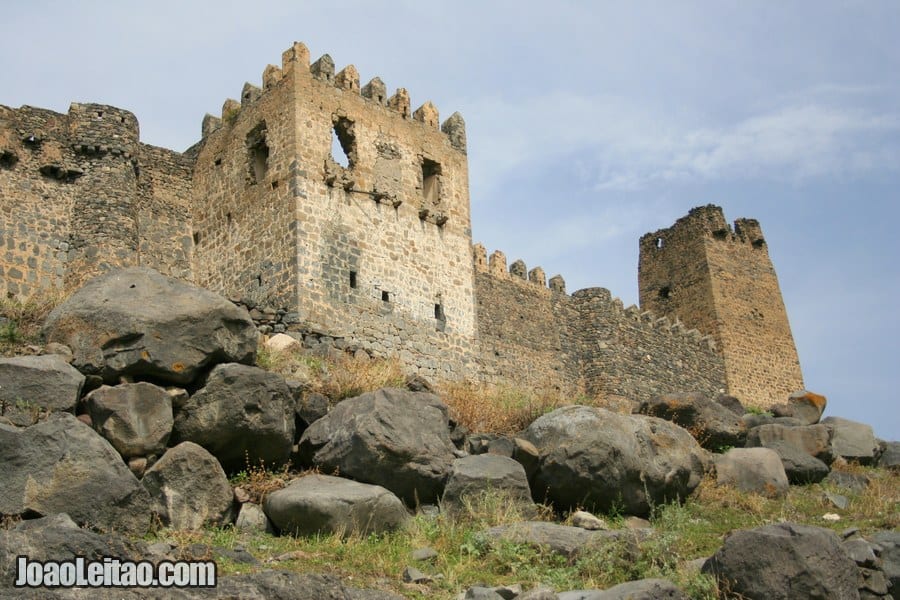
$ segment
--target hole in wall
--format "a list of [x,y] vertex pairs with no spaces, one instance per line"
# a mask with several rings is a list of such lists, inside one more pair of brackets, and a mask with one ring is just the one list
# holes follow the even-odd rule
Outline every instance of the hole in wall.
[[440,164],[427,158],[423,158],[422,165],[422,192],[425,203],[433,205],[438,204],[440,197],[440,180],[441,168]]
[[266,124],[264,120],[256,126],[247,134],[246,143],[248,153],[249,171],[249,177],[251,185],[257,183],[264,179],[267,171],[270,152],[266,140]]
[[752,246],[755,248],[761,248],[765,246],[765,240],[763,239],[757,239],[752,242]]
[[356,141],[354,131],[354,122],[344,117],[334,117],[333,122],[332,134],[331,157],[335,162],[345,168],[353,168],[356,157]]
[[102,111],[98,111],[96,114],[96,118],[99,120],[102,120],[103,118],[103,113]]
[[663,286],[665,287],[660,288],[658,294],[659,298],[662,299],[669,299],[671,295],[671,288],[668,286]]
[[726,240],[728,236],[729,231],[726,229],[721,229],[714,231],[712,235],[713,235],[714,239],[721,240]]
[[201,236],[200,232],[194,232],[192,236],[193,242],[195,246],[199,245],[201,240]]
[[446,319],[443,307],[441,303],[434,303],[434,318],[440,321],[445,321]]
[[0,168],[11,169],[17,164],[18,160],[18,156],[14,153],[10,151],[4,151],[0,153]]
[[215,159],[214,164],[216,166],[221,166],[222,162],[222,158],[220,157],[219,157]]
[[279,184],[280,183],[276,180],[271,182],[271,189],[275,190],[276,189],[278,188]]
[[355,271],[350,271],[349,274],[349,284],[351,289],[356,289],[357,287],[357,272]]
[[655,242],[655,246],[658,250],[659,249],[663,248],[665,243],[663,238],[662,237],[658,237]]
[[384,302],[390,302],[390,296],[388,291],[381,291],[381,300]]

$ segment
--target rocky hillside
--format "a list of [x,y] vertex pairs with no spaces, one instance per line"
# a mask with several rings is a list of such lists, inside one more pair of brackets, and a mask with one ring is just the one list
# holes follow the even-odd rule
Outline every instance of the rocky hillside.
[[[486,599],[753,598],[900,598],[900,443],[876,440],[869,425],[823,415],[827,402],[821,395],[799,390],[769,414],[747,413],[737,399],[689,393],[666,395],[616,412],[587,399],[547,411],[512,433],[487,432],[462,422],[451,395],[437,394],[429,382],[387,370],[386,387],[328,393],[308,367],[332,359],[331,373],[352,363],[375,364],[368,356],[349,358],[310,355],[287,334],[263,341],[248,311],[219,296],[141,267],[95,278],[53,310],[44,321],[40,344],[19,344],[24,355],[0,358],[0,597],[121,598],[363,598],[430,597]],[[37,561],[112,557],[161,563],[174,560],[215,560],[219,576],[216,588],[16,589],[18,557]]]

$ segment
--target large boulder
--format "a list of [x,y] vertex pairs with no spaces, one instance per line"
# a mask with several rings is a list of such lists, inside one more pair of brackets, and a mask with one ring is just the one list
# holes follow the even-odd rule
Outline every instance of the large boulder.
[[153,511],[163,525],[180,530],[195,530],[207,525],[220,526],[232,522],[234,515],[234,494],[226,475],[219,463],[210,453],[200,446],[191,442],[184,442],[167,451],[145,474],[141,482],[151,497]]
[[385,388],[340,402],[324,417],[312,423],[300,439],[299,447],[301,459],[308,464],[368,483],[380,485],[395,493],[409,505],[435,503],[440,497],[452,462],[455,458],[455,449],[449,434],[447,407],[433,393],[413,392],[397,388]]
[[877,544],[881,548],[880,556],[882,563],[882,567],[885,577],[891,585],[891,590],[895,599],[900,597],[900,531],[892,531],[886,530],[877,532],[871,536],[871,540]]
[[494,493],[503,495],[504,500],[522,506],[530,506],[532,502],[531,494],[525,470],[519,462],[508,457],[492,454],[465,456],[453,461],[441,503],[452,510],[463,507],[467,499],[476,500],[481,496]]
[[8,529],[0,529],[0,589],[7,586],[11,587],[16,578],[17,556],[27,556],[30,561],[54,561],[73,560],[77,557],[82,557],[87,561],[101,561],[106,557],[115,557],[121,560],[136,560],[141,558],[144,550],[141,544],[128,541],[116,535],[103,535],[79,528],[68,515],[61,512],[41,518],[23,521]]
[[777,417],[791,417],[799,420],[806,425],[812,425],[818,423],[826,407],[827,403],[826,397],[807,390],[801,390],[790,395],[786,403],[774,406],[771,412]]
[[63,411],[73,413],[80,396],[85,379],[83,375],[57,354],[38,356],[24,356],[8,358],[0,358],[0,414],[19,426],[27,426],[33,424],[41,413]]
[[787,494],[789,482],[780,458],[774,450],[767,448],[733,448],[723,455],[715,457],[717,485],[730,485],[743,492],[750,492],[772,497],[781,497]]
[[292,448],[294,432],[294,411],[292,394],[283,377],[256,367],[232,363],[215,366],[207,377],[203,387],[177,408],[172,438],[173,442],[191,441],[204,447],[216,457],[226,471],[233,472],[263,463],[268,467],[283,464],[288,458]]
[[801,598],[816,598],[822,600],[849,600],[859,598],[857,587],[857,566],[843,548],[836,534],[827,529],[790,523],[780,523],[732,533],[725,541],[723,546],[702,566],[702,571],[713,575],[718,579],[720,588],[740,597],[752,599],[791,600]]
[[583,508],[607,512],[615,507],[629,514],[647,515],[651,505],[687,497],[699,484],[704,473],[703,450],[686,430],[668,421],[643,415],[622,415],[599,408],[580,406],[566,406],[540,417],[527,428],[522,436],[534,444],[540,452],[540,466],[531,486],[536,500],[548,499],[559,509]]
[[867,464],[873,461],[879,448],[872,427],[869,425],[838,417],[828,417],[822,420],[822,424],[827,426],[832,430],[831,443],[833,455]]
[[580,555],[589,555],[611,545],[619,546],[628,555],[636,555],[641,534],[628,530],[590,530],[543,521],[526,521],[488,528],[483,536],[489,540],[503,541],[543,548],[571,559],[576,558]]
[[64,511],[79,525],[104,530],[114,530],[136,534],[144,534],[150,526],[149,496],[112,446],[91,428],[67,413],[57,413],[44,421],[22,430],[0,424],[0,515],[47,515]]
[[123,384],[116,386],[103,386],[89,393],[85,399],[85,405],[94,429],[103,435],[124,458],[158,455],[164,451],[173,427],[173,413],[171,396],[166,390],[145,382]]
[[61,342],[73,350],[75,367],[83,373],[101,375],[107,383],[118,383],[119,377],[125,375],[187,385],[212,364],[226,362],[253,363],[259,335],[248,313],[217,294],[164,275],[145,267],[133,267],[107,273],[91,280],[50,313],[44,325],[44,334],[48,342]]
[[265,498],[264,507],[266,515],[281,532],[297,535],[309,535],[337,533],[343,535],[381,533],[397,529],[408,519],[408,513],[399,498],[381,486],[365,484],[337,477],[313,474],[296,480],[286,487],[271,493]]
[[689,431],[702,446],[711,451],[718,451],[727,447],[743,446],[746,436],[746,428],[739,415],[722,404],[699,393],[680,393],[662,395],[641,403],[636,412],[664,419],[673,422]]
[[882,449],[877,462],[877,466],[881,468],[888,469],[896,471],[900,471],[900,442],[895,441],[881,443]]
[[826,425],[822,424],[803,426],[791,426],[775,423],[757,426],[748,431],[746,443],[746,447],[771,447],[780,443],[788,444],[830,465],[833,458],[831,443],[831,431]]
[[773,442],[767,447],[777,453],[782,463],[786,475],[791,484],[802,485],[820,482],[830,472],[830,468],[822,461],[785,442]]

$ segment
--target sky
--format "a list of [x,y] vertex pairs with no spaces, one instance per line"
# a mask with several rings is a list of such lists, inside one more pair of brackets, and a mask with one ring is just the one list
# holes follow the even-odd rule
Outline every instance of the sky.
[[605,286],[628,305],[637,303],[638,237],[670,225],[692,207],[711,203],[723,206],[727,219],[759,218],[780,281],[807,388],[828,396],[827,414],[870,423],[879,437],[900,441],[900,320],[896,306],[900,293],[900,97],[900,3],[890,0],[609,2],[451,1],[257,1],[51,2],[5,2],[0,29],[0,104],[16,107],[26,104],[65,112],[72,101],[112,104],[137,114],[143,142],[183,151],[198,140],[204,113],[219,114],[225,98],[238,98],[245,80],[258,85],[266,64],[280,64],[281,53],[296,40],[308,45],[313,60],[328,52],[339,69],[354,63],[363,83],[379,75],[392,93],[398,87],[408,88],[414,108],[431,99],[444,119],[457,110],[466,118],[474,240],[552,274],[563,274],[569,290]]

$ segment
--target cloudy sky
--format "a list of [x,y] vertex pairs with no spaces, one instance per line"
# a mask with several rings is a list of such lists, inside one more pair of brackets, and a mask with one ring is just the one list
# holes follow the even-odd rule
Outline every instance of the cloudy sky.
[[694,206],[711,203],[722,205],[729,220],[748,216],[761,221],[779,277],[808,387],[829,396],[828,413],[870,422],[881,437],[900,440],[900,317],[900,240],[895,229],[900,223],[900,4],[892,0],[647,2],[413,1],[153,2],[31,2],[5,3],[0,29],[0,104],[41,106],[65,113],[71,101],[105,102],[136,113],[144,142],[182,150],[197,141],[204,113],[218,114],[226,97],[238,98],[244,81],[260,84],[261,72],[295,40],[307,43],[313,57],[329,52],[339,68],[355,63],[364,82],[379,75],[390,88],[407,87],[414,108],[431,99],[445,117],[459,110],[467,121],[474,237],[488,247],[565,277],[569,290],[605,286],[628,305],[637,302],[637,241],[640,234],[668,226]]

